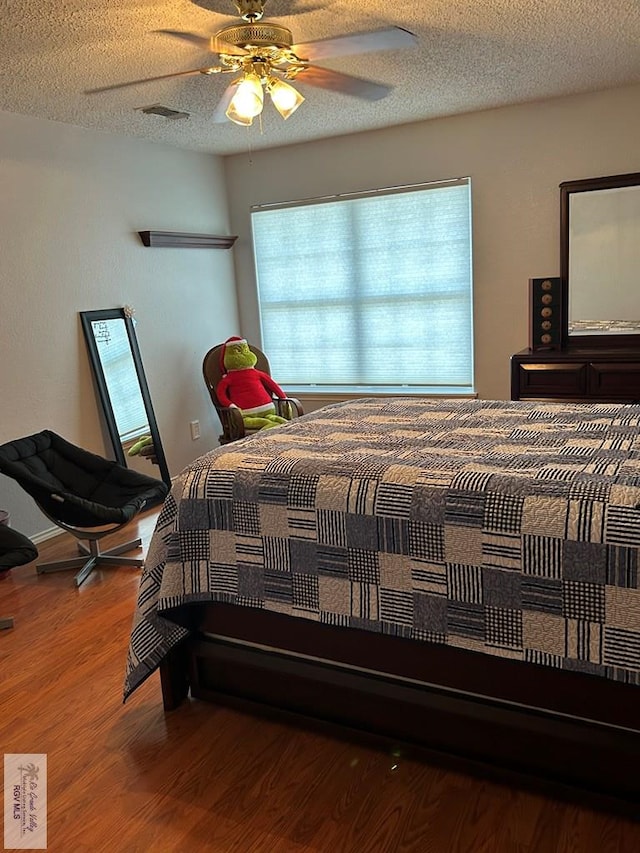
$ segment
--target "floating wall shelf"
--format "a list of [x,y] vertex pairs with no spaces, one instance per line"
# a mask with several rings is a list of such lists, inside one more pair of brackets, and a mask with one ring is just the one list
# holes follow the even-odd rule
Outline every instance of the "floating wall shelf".
[[220,236],[201,234],[158,231],[138,231],[139,235],[143,244],[148,247],[165,247],[227,249],[232,248],[238,236]]

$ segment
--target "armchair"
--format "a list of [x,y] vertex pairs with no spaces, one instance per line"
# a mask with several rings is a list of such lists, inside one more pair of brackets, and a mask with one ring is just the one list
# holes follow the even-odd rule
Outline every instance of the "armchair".
[[[224,344],[219,344],[211,349],[205,356],[203,362],[203,377],[222,426],[222,434],[218,437],[221,445],[243,438],[258,431],[246,428],[239,409],[224,406],[218,398],[216,390],[223,375],[220,359]],[[276,408],[276,414],[289,420],[305,414],[299,399],[288,397],[283,400],[274,397],[274,404]],[[250,350],[257,356],[256,368],[271,376],[270,366],[266,355],[259,349],[251,344]]]

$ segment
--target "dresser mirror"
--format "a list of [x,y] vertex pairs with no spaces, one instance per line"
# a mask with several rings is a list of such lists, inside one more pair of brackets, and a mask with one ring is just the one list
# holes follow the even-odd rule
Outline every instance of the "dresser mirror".
[[[112,445],[114,458],[121,464],[136,469],[150,476],[157,476],[151,466],[152,461],[158,466],[161,479],[170,486],[171,481],[151,400],[132,318],[122,308],[79,312],[104,420]],[[153,460],[137,454],[130,455],[129,451],[144,436],[151,436],[153,447]]]
[[570,347],[582,346],[605,348],[640,344],[640,173],[627,174],[565,182],[560,185],[561,262],[560,273],[563,284],[563,315],[566,319],[563,345]]

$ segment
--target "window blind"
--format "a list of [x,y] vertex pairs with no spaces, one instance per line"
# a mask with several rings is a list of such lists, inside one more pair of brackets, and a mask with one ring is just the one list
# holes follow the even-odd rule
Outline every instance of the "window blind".
[[263,345],[277,380],[288,387],[322,386],[340,389],[366,387],[382,390],[400,386],[473,389],[471,234],[471,202],[469,178],[449,182],[252,209],[252,226]]

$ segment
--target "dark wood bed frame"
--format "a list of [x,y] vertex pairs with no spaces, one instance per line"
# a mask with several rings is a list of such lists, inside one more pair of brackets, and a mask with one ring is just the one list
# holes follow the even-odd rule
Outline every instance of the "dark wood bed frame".
[[640,818],[640,687],[588,675],[360,630],[341,628],[260,610],[215,603],[194,606],[190,614],[197,629],[161,663],[160,672],[165,709],[176,709],[189,692],[195,698],[282,717],[301,725],[328,725],[334,732],[412,747],[438,763],[597,807]]

